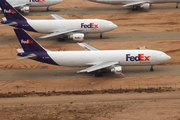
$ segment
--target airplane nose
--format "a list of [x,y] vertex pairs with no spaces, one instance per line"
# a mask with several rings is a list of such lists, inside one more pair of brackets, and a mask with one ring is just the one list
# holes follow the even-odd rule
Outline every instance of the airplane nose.
[[113,30],[117,28],[118,26],[116,24],[112,23],[109,25],[111,30]]
[[115,24],[113,24],[113,28],[116,29],[118,26]]
[[171,59],[171,57],[165,53],[161,53],[157,55],[157,61],[161,62],[162,63],[163,63]]
[[58,4],[56,3],[60,3],[64,0],[54,0],[55,3]]
[[165,57],[166,61],[167,61],[171,59],[172,58],[168,55],[166,55],[166,59]]

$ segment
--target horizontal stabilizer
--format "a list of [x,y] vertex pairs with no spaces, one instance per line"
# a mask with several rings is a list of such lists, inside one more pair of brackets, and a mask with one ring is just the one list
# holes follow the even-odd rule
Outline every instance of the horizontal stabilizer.
[[1,25],[0,24],[1,27],[4,26],[17,25],[17,23],[15,22],[10,22],[12,23]]
[[148,2],[146,1],[141,1],[139,2],[134,2],[127,4],[123,5],[123,7],[131,6],[143,4]]
[[34,54],[29,54],[29,55],[19,58],[16,59],[18,60],[22,59],[31,58],[32,59],[38,57]]
[[110,61],[112,62],[103,62],[101,63],[88,68],[80,71],[77,71],[77,73],[85,72],[89,72],[87,73],[98,70],[109,67],[120,63],[118,62],[112,61],[114,62]]
[[20,48],[21,49],[17,49],[18,53],[23,53],[24,51],[24,50]]
[[46,38],[55,36],[68,33],[78,31],[77,29],[72,29],[74,30],[61,31],[55,32],[41,37],[39,38]]
[[79,43],[77,44],[84,48],[90,51],[98,51],[100,50],[96,48],[85,43]]
[[65,19],[55,14],[51,14],[52,17],[56,20],[65,20]]
[[6,17],[3,17],[2,19],[3,21],[7,21]]

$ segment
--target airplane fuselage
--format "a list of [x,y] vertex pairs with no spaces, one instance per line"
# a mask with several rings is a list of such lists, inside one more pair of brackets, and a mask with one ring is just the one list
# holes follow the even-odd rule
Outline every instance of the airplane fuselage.
[[[42,62],[46,62],[47,60],[50,64],[54,64],[55,63],[56,65],[74,67],[80,67],[91,66],[96,63],[96,64],[107,61],[118,61],[120,66],[147,66],[151,65],[160,64],[170,59],[170,57],[163,52],[154,50],[105,50],[101,51],[63,51],[47,52],[47,55],[41,53],[34,53],[38,56],[36,60]],[[51,61],[52,59],[53,61],[53,62]]]
[[142,1],[146,1],[150,3],[150,4],[157,3],[179,3],[180,1],[180,0],[88,0],[91,1],[100,3],[109,4],[122,4],[122,5],[136,2]]
[[21,21],[18,22],[18,26],[13,26],[15,27],[22,28],[26,30],[32,31],[40,33],[53,33],[59,31],[75,30],[77,30],[77,32],[84,33],[101,33],[109,31],[115,29],[117,26],[111,22],[106,20],[94,19],[68,19],[66,20],[27,20],[27,22]]
[[51,6],[59,3],[63,1],[61,0],[8,0],[6,1],[13,5],[16,4],[20,4],[24,3],[28,5],[26,6],[35,7],[42,7]]

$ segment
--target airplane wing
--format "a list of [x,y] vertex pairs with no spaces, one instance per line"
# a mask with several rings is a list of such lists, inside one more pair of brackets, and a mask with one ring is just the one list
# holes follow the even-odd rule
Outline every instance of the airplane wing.
[[25,6],[28,4],[24,3],[12,3],[11,5],[15,8]]
[[24,57],[18,58],[16,59],[18,60],[28,58],[33,58],[38,56],[34,54],[30,54]]
[[44,36],[40,37],[41,38],[46,38],[55,36],[68,33],[78,31],[80,30],[74,29],[71,30],[63,31],[58,31]]
[[140,1],[138,2],[134,2],[127,4],[123,5],[123,7],[131,6],[143,4],[148,2],[146,1]]
[[100,50],[96,48],[85,43],[77,43],[77,44],[86,49],[90,51],[98,51]]
[[65,20],[65,19],[55,14],[51,14],[52,17],[56,20]]
[[89,72],[87,73],[94,71],[105,68],[109,67],[113,65],[119,64],[119,62],[111,61],[107,61],[109,62],[103,62],[99,64],[93,66],[83,70],[77,71],[77,73],[85,72]]

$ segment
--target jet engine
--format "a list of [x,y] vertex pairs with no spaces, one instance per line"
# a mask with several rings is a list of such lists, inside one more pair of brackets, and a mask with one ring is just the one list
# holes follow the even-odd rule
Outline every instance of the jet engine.
[[140,7],[144,9],[149,9],[150,8],[150,4],[148,3],[144,3],[146,4],[142,4]]
[[25,13],[29,13],[29,6],[25,6],[21,8],[20,11]]
[[117,67],[113,67],[111,70],[111,72],[114,72],[116,74],[122,74],[122,66],[115,66]]
[[69,37],[69,38],[74,40],[77,41],[83,41],[84,39],[84,34],[80,33],[74,33],[76,34],[71,34]]

